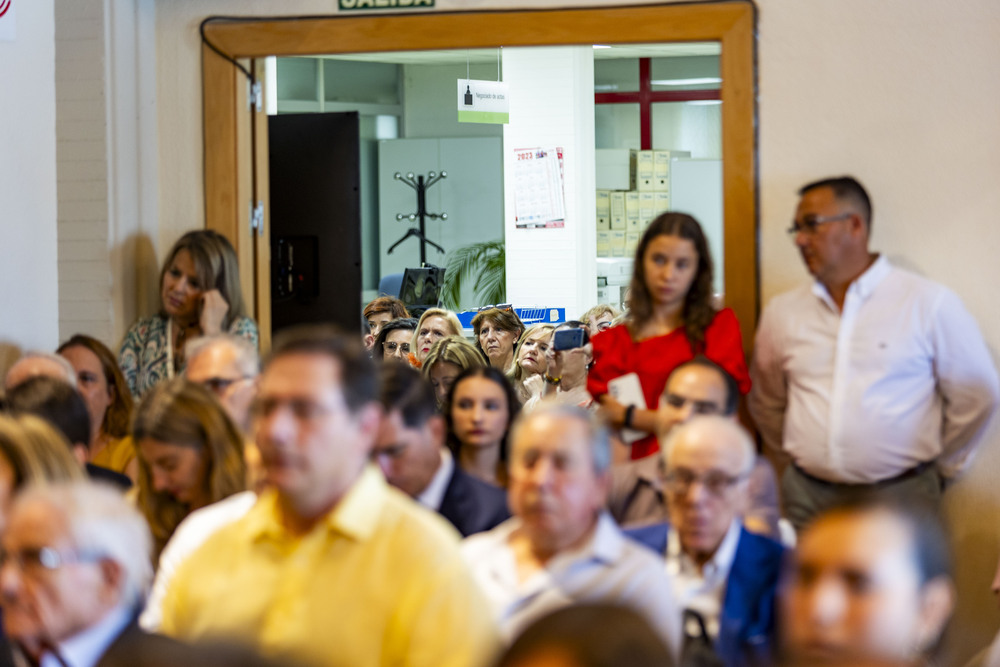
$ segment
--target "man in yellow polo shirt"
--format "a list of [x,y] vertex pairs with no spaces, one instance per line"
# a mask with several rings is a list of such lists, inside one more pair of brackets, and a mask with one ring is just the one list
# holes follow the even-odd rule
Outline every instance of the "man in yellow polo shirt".
[[296,328],[278,339],[261,376],[254,421],[265,473],[271,487],[244,518],[217,533],[179,569],[164,601],[162,631],[183,639],[222,637],[251,643],[270,655],[284,654],[308,664],[358,666],[460,666],[484,664],[495,647],[496,635],[486,604],[457,550],[457,534],[445,521],[390,487],[368,461],[381,418],[377,372],[357,340],[325,327]]

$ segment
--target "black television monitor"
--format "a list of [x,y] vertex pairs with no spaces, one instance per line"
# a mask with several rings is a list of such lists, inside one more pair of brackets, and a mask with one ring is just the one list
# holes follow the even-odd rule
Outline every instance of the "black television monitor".
[[427,309],[438,306],[445,273],[445,268],[429,266],[421,268],[405,268],[399,296],[413,317]]

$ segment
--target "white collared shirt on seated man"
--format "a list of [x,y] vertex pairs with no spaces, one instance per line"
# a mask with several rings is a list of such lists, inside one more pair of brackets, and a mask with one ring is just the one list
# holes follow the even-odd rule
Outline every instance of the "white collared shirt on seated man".
[[554,609],[581,601],[621,603],[642,612],[676,653],[680,646],[680,617],[663,564],[654,554],[626,539],[603,508],[606,501],[610,456],[606,430],[596,425],[585,411],[570,406],[545,405],[519,420],[511,434],[509,500],[514,517],[492,530],[466,539],[462,550],[480,586],[488,597],[503,635],[509,640],[530,622]]

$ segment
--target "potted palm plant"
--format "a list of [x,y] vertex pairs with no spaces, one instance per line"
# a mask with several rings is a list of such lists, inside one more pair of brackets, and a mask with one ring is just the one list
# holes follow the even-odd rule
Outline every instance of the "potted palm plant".
[[449,255],[441,293],[441,299],[445,307],[457,311],[462,307],[460,303],[463,287],[471,277],[474,281],[472,285],[472,291],[478,304],[493,304],[505,302],[505,242],[499,239],[474,243],[454,250]]

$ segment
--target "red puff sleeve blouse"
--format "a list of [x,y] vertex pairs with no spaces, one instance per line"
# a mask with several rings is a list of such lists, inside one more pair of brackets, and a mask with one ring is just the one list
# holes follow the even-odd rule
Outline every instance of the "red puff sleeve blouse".
[[[596,399],[608,392],[608,381],[635,371],[638,375],[648,409],[656,410],[669,375],[677,366],[694,358],[694,352],[682,326],[668,334],[634,342],[626,325],[618,325],[592,337],[594,362],[589,374],[587,384],[588,391]],[[738,321],[732,310],[727,308],[719,311],[705,331],[704,356],[720,365],[734,377],[742,394],[748,393],[751,384],[745,360]],[[650,435],[632,443],[631,459],[637,459],[650,455],[660,450],[656,435]]]

